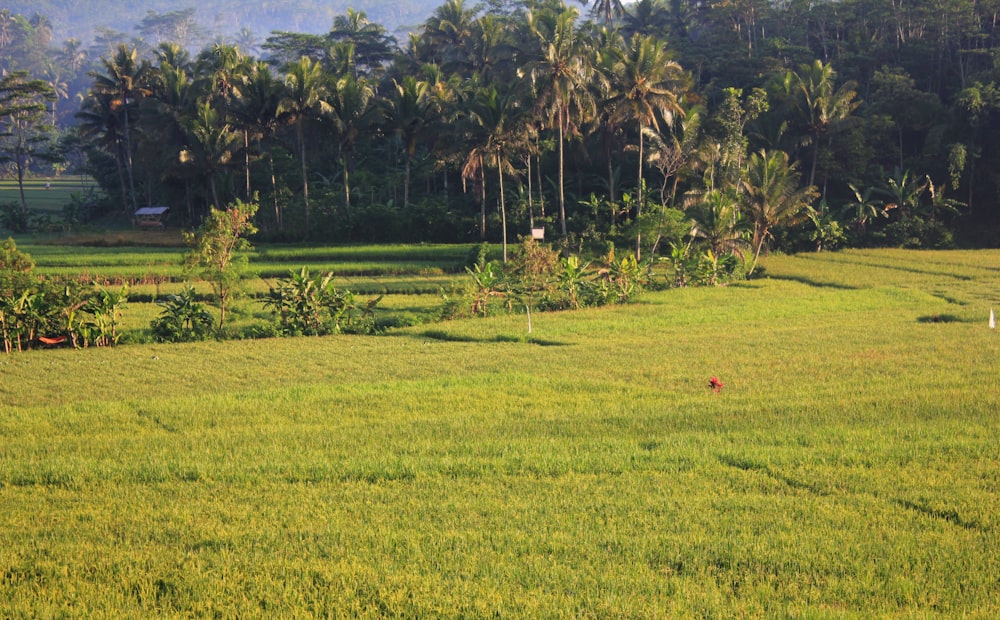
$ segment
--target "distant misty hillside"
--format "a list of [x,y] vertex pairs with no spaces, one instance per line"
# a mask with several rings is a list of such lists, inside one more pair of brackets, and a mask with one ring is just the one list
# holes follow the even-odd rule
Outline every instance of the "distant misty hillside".
[[271,31],[279,30],[319,34],[328,32],[335,16],[344,14],[349,7],[366,13],[369,19],[386,27],[390,33],[408,29],[425,21],[444,0],[228,0],[130,0],[126,2],[119,0],[0,0],[0,7],[30,17],[36,13],[51,20],[53,38],[58,41],[73,37],[85,43],[92,42],[97,31],[107,29],[123,33],[131,37],[137,34],[135,27],[149,12],[164,13],[194,8],[199,27],[207,40],[231,36],[245,28],[262,42]]

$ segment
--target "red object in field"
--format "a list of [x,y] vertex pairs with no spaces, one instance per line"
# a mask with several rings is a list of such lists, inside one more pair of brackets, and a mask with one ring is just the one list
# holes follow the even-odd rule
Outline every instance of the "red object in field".
[[721,392],[721,389],[724,385],[716,376],[712,376],[709,381],[709,385],[713,391],[717,393]]
[[51,337],[45,337],[43,336],[38,338],[41,343],[48,345],[55,345],[64,343],[68,339],[64,334],[63,336]]

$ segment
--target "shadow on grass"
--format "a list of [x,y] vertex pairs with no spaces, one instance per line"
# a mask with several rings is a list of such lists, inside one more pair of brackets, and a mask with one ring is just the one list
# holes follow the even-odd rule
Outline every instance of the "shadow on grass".
[[451,333],[441,330],[427,330],[414,336],[421,338],[428,338],[434,340],[449,342],[488,343],[513,343],[532,344],[540,346],[568,346],[569,343],[540,339],[526,335],[522,336],[499,335],[487,338],[479,338]]
[[964,323],[971,322],[967,319],[949,314],[936,314],[934,315],[930,315],[922,316],[917,318],[917,323]]
[[974,530],[987,531],[984,526],[976,521],[964,519],[956,510],[950,509],[934,509],[924,504],[903,499],[894,499],[894,503],[904,508],[918,512],[927,516],[943,520],[965,529]]
[[778,275],[769,275],[770,279],[784,281],[791,281],[807,285],[812,287],[836,289],[841,290],[859,290],[858,287],[837,283],[819,281],[800,276]]

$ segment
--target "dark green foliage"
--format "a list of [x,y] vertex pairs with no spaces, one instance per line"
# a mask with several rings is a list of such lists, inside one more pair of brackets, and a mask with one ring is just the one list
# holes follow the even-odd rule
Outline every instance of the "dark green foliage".
[[508,263],[492,261],[465,268],[470,278],[464,294],[465,307],[456,300],[460,296],[454,292],[446,298],[446,319],[458,316],[486,316],[498,313],[525,310],[529,317],[532,310],[561,310],[603,305],[628,303],[641,293],[649,281],[648,265],[640,264],[631,253],[616,259],[613,251],[596,263],[584,262],[576,255],[562,257],[552,249],[531,239],[524,239]]
[[[41,137],[45,124],[66,125],[78,96],[81,142],[68,141],[78,160],[89,151],[87,166],[124,218],[143,203],[169,205],[175,222],[196,228],[214,207],[261,196],[255,222],[270,240],[340,242],[498,242],[526,232],[539,220],[565,253],[595,253],[609,242],[634,249],[639,261],[685,239],[661,231],[663,218],[653,205],[680,206],[688,196],[735,190],[744,199],[750,153],[784,153],[801,175],[797,182],[838,208],[853,192],[883,185],[895,167],[916,178],[947,179],[950,199],[961,200],[964,224],[952,216],[919,214],[949,230],[975,229],[1000,221],[996,201],[1000,147],[990,138],[1000,127],[1000,75],[993,61],[1000,35],[991,3],[916,1],[888,7],[868,0],[837,3],[689,3],[646,0],[632,4],[547,2],[471,4],[453,0],[410,20],[412,40],[394,39],[375,8],[343,10],[307,2],[308,33],[275,21],[211,45],[192,21],[193,9],[162,6],[134,19],[140,40],[106,29],[98,33],[99,53],[75,41],[57,41],[69,14],[51,3],[15,4],[3,13],[0,65],[38,87],[43,104],[25,136]],[[869,226],[834,209],[819,228],[802,216],[775,228],[755,216],[754,251],[830,248],[841,241],[836,229],[850,229],[845,244],[887,243],[935,235],[886,234],[892,219]],[[257,7],[251,14],[226,15],[242,24],[274,17],[274,9]],[[49,169],[39,148],[24,172],[35,174]],[[65,213],[70,227],[86,218],[75,207]],[[32,222],[8,216],[10,229],[22,230]],[[62,17],[46,19],[46,6]],[[712,245],[716,257],[731,251]]]
[[0,334],[5,352],[66,344],[74,347],[101,346],[116,346],[120,341],[122,313],[127,305],[128,293],[126,285],[113,292],[96,285],[89,289],[75,280],[52,279],[35,276],[34,263],[28,255],[17,250],[14,240],[7,239],[0,250]]
[[70,332],[74,345],[117,346],[122,336],[121,330],[122,314],[127,307],[128,297],[128,287],[123,285],[116,291],[110,291],[98,286],[80,308],[81,314],[74,329],[73,321],[75,306],[67,306],[71,310],[67,314],[67,327]]
[[308,268],[304,267],[298,272],[292,272],[289,277],[281,280],[277,287],[271,287],[263,304],[272,311],[280,334],[287,336],[314,336],[338,333],[373,333],[376,325],[374,311],[382,296],[370,299],[366,302],[360,302],[351,291],[336,288],[332,283],[333,273],[311,276]]
[[203,340],[211,335],[214,319],[203,303],[198,302],[193,286],[188,285],[181,293],[168,295],[165,300],[156,302],[163,308],[161,316],[151,322],[151,327],[154,337],[160,342],[187,342]]
[[30,212],[23,210],[19,204],[15,202],[9,202],[4,204],[0,204],[0,228],[8,231],[12,233],[23,233],[28,231],[30,223]]

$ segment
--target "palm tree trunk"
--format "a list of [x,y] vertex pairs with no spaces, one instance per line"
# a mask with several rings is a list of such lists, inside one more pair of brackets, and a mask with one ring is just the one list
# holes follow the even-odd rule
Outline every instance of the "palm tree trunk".
[[561,233],[564,238],[568,237],[567,230],[565,205],[564,184],[564,145],[563,110],[560,109],[558,121],[558,182],[559,186],[558,188],[560,219]]
[[279,231],[283,231],[283,223],[279,205],[276,184],[276,177],[273,159],[273,155],[269,149],[268,154],[272,188],[273,207],[274,207],[276,225]]
[[410,182],[411,166],[409,153],[406,153],[404,160],[404,201],[404,208],[409,208],[409,196]]
[[124,213],[131,218],[133,214],[129,209],[128,198],[128,194],[124,169],[123,164],[123,156],[121,152],[121,143],[116,141],[116,151],[117,151],[115,159],[117,171],[120,183],[122,196]]
[[251,188],[250,167],[249,144],[249,133],[247,129],[244,129],[244,139],[245,171],[245,198],[248,202],[251,198]]
[[300,157],[302,170],[304,203],[305,211],[305,221],[306,233],[308,234],[311,222],[311,212],[309,198],[308,180],[305,143],[301,119],[297,126],[300,150]]
[[531,162],[532,158],[529,152],[527,159],[527,171],[528,193],[528,204],[529,228],[534,228],[533,208],[532,187],[532,178],[531,174],[532,170]]
[[480,180],[479,184],[480,194],[479,198],[480,206],[480,239],[485,241],[487,232],[486,213],[486,196],[485,173],[485,166],[480,157],[480,165],[479,169],[480,173]]
[[817,166],[819,150],[819,137],[818,132],[814,137],[814,148],[809,179],[808,186],[814,186],[815,177]]
[[127,93],[123,97],[124,138],[125,154],[124,161],[129,183],[129,196],[133,213],[137,208],[137,204],[135,198],[135,188],[133,170],[132,152],[130,142],[130,131],[128,119],[127,100]]
[[220,209],[219,203],[216,183],[214,174],[209,175],[209,181],[213,204],[212,206],[216,209]]
[[639,157],[638,166],[636,220],[637,229],[636,238],[636,261],[641,260],[641,227],[639,224],[639,220],[642,213],[642,209],[644,196],[643,177],[643,159],[644,155],[643,150],[644,145],[643,132],[643,124],[640,119],[639,126],[639,136],[638,153]]
[[344,178],[345,204],[345,209],[349,211],[351,207],[350,186],[349,176],[350,170],[350,151],[345,152],[343,148],[341,148],[341,156]]
[[639,125],[639,136],[638,153],[639,159],[638,163],[637,186],[636,192],[637,196],[636,219],[641,215],[643,203],[643,161],[644,153],[643,124],[640,120]]
[[499,154],[496,154],[496,161],[499,177],[499,184],[500,204],[502,228],[502,248],[503,262],[507,263],[507,231],[506,222],[505,201],[503,179],[503,172],[501,166]]
[[541,154],[539,154],[536,159],[536,171],[538,190],[538,194],[540,213],[540,217],[544,219],[545,217],[545,206],[543,185],[541,167]]
[[21,206],[22,214],[27,215],[28,211],[24,187],[25,166],[22,162],[22,158],[19,152],[15,157],[16,172],[17,176],[19,192],[21,201]]

